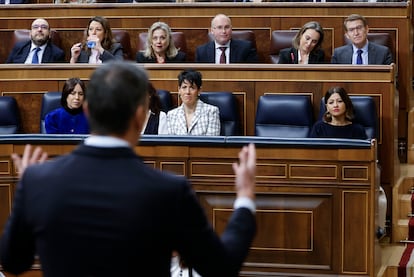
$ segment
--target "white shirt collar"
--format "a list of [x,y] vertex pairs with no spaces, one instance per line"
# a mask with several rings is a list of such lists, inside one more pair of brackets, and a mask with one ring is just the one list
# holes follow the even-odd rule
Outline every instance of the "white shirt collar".
[[47,43],[44,44],[40,46],[35,45],[32,41],[31,46],[30,52],[31,51],[32,51],[36,48],[38,47],[42,50],[40,50],[41,52],[45,50]]
[[218,49],[220,47],[227,47],[229,50],[230,46],[230,41],[232,40],[229,40],[226,44],[222,45],[218,44],[215,40],[215,49]]
[[90,146],[106,148],[123,147],[130,147],[129,143],[126,141],[122,139],[114,137],[109,136],[105,136],[91,135],[84,140],[84,144]]

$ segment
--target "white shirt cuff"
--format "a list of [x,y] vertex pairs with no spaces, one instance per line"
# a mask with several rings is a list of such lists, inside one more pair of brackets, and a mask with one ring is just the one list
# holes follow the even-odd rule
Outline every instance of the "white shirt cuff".
[[245,197],[238,197],[234,203],[234,209],[241,208],[245,208],[249,209],[254,215],[256,212],[256,207],[255,203],[251,198]]

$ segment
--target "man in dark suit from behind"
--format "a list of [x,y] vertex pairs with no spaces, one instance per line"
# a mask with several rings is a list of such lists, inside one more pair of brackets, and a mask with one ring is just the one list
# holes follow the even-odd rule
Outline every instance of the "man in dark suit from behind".
[[[38,18],[33,21],[31,26],[30,35],[30,40],[17,42],[14,46],[5,63],[22,63],[26,64],[39,63],[37,64],[46,63],[55,63],[64,62],[65,56],[64,51],[52,43],[50,39],[50,28],[49,24],[46,20],[42,18]],[[33,57],[36,55],[37,59]]]
[[356,14],[352,14],[345,19],[344,24],[345,35],[352,43],[334,49],[334,51],[331,59],[331,63],[336,64],[360,64],[365,65],[369,64],[388,65],[392,63],[393,61],[392,55],[388,47],[368,41],[368,37],[369,27],[366,20],[362,15]]
[[25,164],[44,159],[38,147],[29,159],[26,154],[31,152],[26,148],[23,160],[14,154],[13,159],[20,172],[24,172],[16,189],[13,209],[0,244],[0,263],[6,271],[18,274],[30,268],[35,253],[39,255],[44,277],[89,276],[152,276],[163,277],[170,276],[170,264],[172,252],[176,251],[204,277],[213,276],[233,277],[237,276],[255,234],[255,181],[256,155],[254,145],[245,146],[239,153],[239,163],[233,163],[237,196],[234,206],[234,211],[220,239],[212,228],[188,181],[183,177],[162,172],[148,167],[134,151],[148,112],[148,79],[145,71],[135,64],[124,62],[112,62],[99,66],[89,80],[84,108],[89,120],[92,135],[71,153],[45,163],[29,166],[24,170]]
[[[211,20],[211,33],[214,37],[214,41],[211,41],[196,48],[195,62],[208,63],[214,63],[218,64],[223,63],[227,64],[232,63],[254,63],[258,62],[257,52],[250,41],[232,39],[232,28],[231,19],[227,16],[223,14],[218,14]],[[224,61],[220,61],[223,52]]]

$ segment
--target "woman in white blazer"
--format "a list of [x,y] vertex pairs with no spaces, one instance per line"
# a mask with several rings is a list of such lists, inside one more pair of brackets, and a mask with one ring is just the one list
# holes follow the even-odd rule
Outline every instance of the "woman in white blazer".
[[181,72],[178,77],[178,91],[182,104],[178,107],[168,112],[167,117],[167,121],[168,133],[172,135],[199,135],[216,136],[220,135],[220,126],[219,111],[218,107],[204,103],[199,98],[199,94],[201,90],[202,76],[200,72],[189,69]]

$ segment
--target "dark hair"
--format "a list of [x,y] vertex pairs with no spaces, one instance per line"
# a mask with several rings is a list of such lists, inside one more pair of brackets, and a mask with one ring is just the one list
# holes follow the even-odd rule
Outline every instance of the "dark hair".
[[198,89],[200,89],[202,85],[202,74],[198,71],[191,69],[187,69],[183,71],[178,75],[178,85],[181,86],[184,81],[188,81],[191,85],[195,84],[196,85]]
[[148,93],[150,98],[149,103],[149,108],[153,114],[159,114],[161,109],[161,102],[160,98],[151,82],[149,82],[148,85]]
[[88,106],[89,120],[91,131],[101,135],[114,134],[123,135],[127,130],[131,119],[135,114],[139,105],[147,105],[148,92],[148,78],[144,69],[133,63],[129,62],[113,61],[100,65],[92,75],[88,84],[86,99]]
[[348,16],[344,21],[344,30],[347,31],[347,26],[346,26],[348,22],[359,20],[361,20],[363,23],[365,28],[367,25],[367,20],[362,15],[356,14],[352,14]]
[[70,110],[70,109],[67,104],[67,99],[68,95],[72,92],[77,84],[79,84],[81,87],[84,94],[85,96],[86,94],[86,90],[84,82],[79,78],[75,77],[76,78],[71,78],[67,80],[66,81],[63,87],[62,91],[61,100],[61,104],[66,110]]
[[[328,100],[333,94],[338,93],[341,98],[344,101],[346,110],[345,112],[345,116],[347,120],[351,121],[354,117],[354,111],[352,102],[348,94],[344,88],[340,87],[336,86],[338,87],[331,87],[326,93],[324,97],[324,101],[325,105],[327,104]],[[326,122],[331,122],[332,120],[331,116],[328,111],[326,111],[323,118]]]
[[320,48],[324,38],[324,32],[322,27],[318,22],[314,21],[310,21],[310,22],[305,23],[295,36],[293,39],[293,46],[297,49],[298,49],[300,44],[300,40],[305,32],[309,29],[312,29],[319,33],[320,36],[318,41],[312,51],[314,51]]
[[[90,25],[93,21],[100,23],[102,25],[104,32],[104,36],[103,41],[100,42],[102,46],[105,50],[110,50],[114,42],[114,40],[113,36],[109,22],[106,18],[100,16],[96,16],[92,18],[91,18],[88,23],[85,34],[85,41],[88,36],[89,29]],[[84,49],[90,51],[90,50],[91,49],[87,48],[86,43],[84,45]]]

